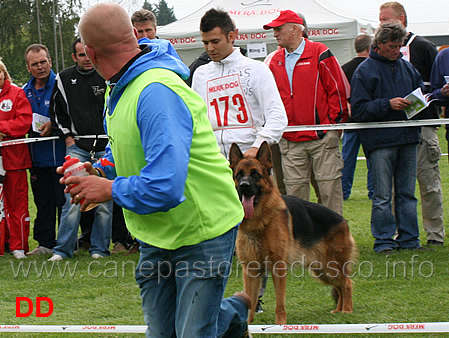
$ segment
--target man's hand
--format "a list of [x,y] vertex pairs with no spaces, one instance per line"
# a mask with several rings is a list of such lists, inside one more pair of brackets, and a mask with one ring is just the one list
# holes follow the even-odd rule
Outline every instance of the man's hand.
[[390,100],[390,105],[393,110],[397,110],[398,111],[402,110],[412,103],[411,102],[403,98],[399,97],[391,99]]
[[449,96],[449,84],[445,84],[441,89],[441,93],[445,96]]
[[44,137],[53,135],[52,134],[52,130],[51,121],[48,121],[44,123],[39,127],[39,131],[41,131],[40,135]]
[[64,192],[69,193],[72,197],[71,203],[78,204],[82,201],[80,211],[85,211],[89,204],[97,204],[112,200],[112,186],[113,180],[110,180],[92,175],[81,177],[71,176],[64,180],[67,186]]
[[248,159],[255,158],[259,149],[255,147],[252,147],[249,149],[243,154],[246,159]]
[[6,134],[5,134],[1,132],[0,133],[0,142],[3,141],[4,137],[6,137]]
[[65,139],[65,143],[67,148],[73,145],[74,143],[75,145],[75,141],[73,137],[69,136]]

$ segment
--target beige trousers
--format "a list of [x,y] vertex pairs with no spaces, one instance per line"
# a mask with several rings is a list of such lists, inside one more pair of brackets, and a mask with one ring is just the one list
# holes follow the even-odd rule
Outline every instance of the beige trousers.
[[418,155],[417,178],[419,184],[422,208],[423,226],[427,234],[427,239],[430,240],[444,241],[445,233],[443,218],[443,197],[439,165],[439,161],[441,156],[441,151],[438,140],[436,127],[421,127],[421,141],[418,147]]
[[323,139],[303,142],[292,142],[282,138],[279,144],[282,160],[282,168],[286,190],[287,194],[292,195],[305,200],[309,200],[310,196],[310,186],[312,173],[315,178],[321,203],[339,214],[343,214],[343,198],[341,180],[343,161],[339,148],[339,133],[336,131],[328,131]]

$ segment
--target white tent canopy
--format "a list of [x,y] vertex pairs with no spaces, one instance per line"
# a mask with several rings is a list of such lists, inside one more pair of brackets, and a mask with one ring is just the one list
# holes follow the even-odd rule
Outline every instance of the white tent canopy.
[[170,40],[187,66],[204,51],[201,41],[199,27],[201,18],[208,9],[214,8],[226,10],[234,20],[239,31],[238,37],[235,44],[244,48],[253,47],[260,43],[267,48],[266,52],[269,53],[276,49],[277,45],[272,30],[264,30],[263,25],[268,23],[278,16],[279,11],[288,9],[301,13],[305,16],[308,25],[309,39],[322,42],[330,48],[341,64],[349,60],[355,55],[353,43],[356,36],[362,33],[373,34],[373,26],[368,22],[346,14],[339,10],[334,8],[324,0],[217,0],[213,0],[189,16],[165,26],[158,27],[158,37]]

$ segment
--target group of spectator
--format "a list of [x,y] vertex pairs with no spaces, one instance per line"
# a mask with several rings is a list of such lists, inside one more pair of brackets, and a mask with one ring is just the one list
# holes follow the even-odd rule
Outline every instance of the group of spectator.
[[[350,195],[357,156],[361,143],[367,157],[368,175],[367,180],[368,196],[372,201],[371,230],[375,239],[374,250],[388,255],[398,249],[428,250],[420,244],[414,183],[418,180],[422,204],[423,227],[427,234],[427,246],[444,244],[443,204],[439,161],[441,154],[435,126],[396,128],[393,134],[389,128],[375,128],[343,132],[343,159],[339,150],[340,133],[336,131],[317,131],[285,132],[278,141],[278,136],[282,126],[282,120],[273,103],[278,102],[277,93],[270,95],[271,104],[258,96],[262,86],[271,91],[271,77],[260,70],[256,75],[246,58],[232,45],[238,29],[214,24],[218,20],[209,10],[203,18],[200,27],[201,36],[208,58],[201,56],[191,65],[196,65],[199,61],[208,64],[197,69],[191,67],[192,88],[201,95],[207,104],[209,117],[222,153],[227,157],[227,149],[232,142],[238,143],[248,157],[254,156],[262,139],[271,144],[280,143],[283,182],[287,193],[308,200],[310,184],[315,188],[319,202],[342,214],[344,202]],[[430,78],[433,64],[435,69],[442,62],[434,62],[438,50],[430,41],[406,30],[407,18],[404,7],[399,2],[386,2],[380,8],[379,19],[380,25],[373,39],[368,35],[359,35],[355,41],[356,57],[341,68],[329,49],[322,44],[308,40],[304,16],[285,10],[271,23],[264,25],[265,29],[273,29],[280,48],[265,60],[273,74],[290,125],[314,125],[345,122],[348,117],[346,97],[352,97],[349,106],[352,110],[350,119],[357,122],[397,121],[406,119],[403,109],[410,104],[404,97],[420,86],[425,94],[434,91],[434,96],[441,99],[421,112],[416,118],[423,119],[439,118],[440,112],[439,104],[444,104],[444,70],[431,88]],[[250,121],[237,119],[224,126],[219,119],[220,98],[235,96],[239,90],[252,95],[246,95],[247,111],[252,115]],[[241,85],[231,93],[226,91],[212,96],[210,88],[232,79],[232,74],[239,74]],[[228,109],[236,109],[235,117],[240,117],[235,104]],[[345,81],[349,81],[352,85],[350,93]],[[248,127],[253,129],[253,135],[247,131]],[[256,106],[262,102],[263,109]],[[342,68],[346,77],[342,77]]]
[[[417,200],[415,196],[415,185],[418,180],[421,195],[423,226],[427,234],[427,245],[440,245],[444,244],[443,203],[439,162],[441,155],[437,134],[437,126],[423,126],[421,127],[395,128],[394,132],[383,128],[365,129],[358,131],[368,162],[369,173],[372,178],[372,184],[368,176],[368,186],[372,200],[371,230],[375,239],[374,250],[388,255],[399,249],[411,249],[426,250],[420,245],[417,213]],[[418,87],[426,93],[430,93],[434,90],[439,91],[442,86],[430,83],[432,67],[437,53],[436,47],[429,41],[411,32],[406,32],[407,18],[404,7],[399,2],[387,2],[381,5],[379,15],[380,26],[376,32],[368,57],[356,69],[351,79],[351,99],[352,117],[356,122],[406,120],[403,109],[411,103],[403,98]],[[431,105],[416,116],[419,119],[439,118],[438,102]]]
[[[56,173],[56,168],[62,165],[67,155],[78,158],[81,162],[88,161],[95,162],[103,156],[108,141],[103,126],[104,99],[106,84],[103,78],[97,73],[85,51],[82,42],[78,37],[72,44],[72,58],[75,64],[56,75],[53,71],[51,58],[47,46],[40,44],[29,45],[25,52],[25,61],[32,78],[23,86],[23,90],[12,84],[5,65],[1,62],[1,108],[2,114],[0,118],[0,141],[22,138],[28,133],[30,137],[37,138],[58,135],[61,139],[42,141],[33,143],[2,147],[3,166],[6,171],[4,182],[4,205],[6,218],[5,237],[6,247],[18,260],[33,255],[52,255],[50,261],[71,257],[81,241],[94,259],[130,249],[129,253],[137,252],[139,245],[127,230],[121,207],[112,201],[101,204],[91,211],[81,214],[79,206],[72,204],[70,194],[64,192],[64,186],[60,184],[61,174]],[[157,21],[153,13],[146,10],[139,10],[133,14],[131,20],[141,38],[155,39]],[[30,228],[30,220],[28,208],[28,184],[26,169],[30,168],[30,180],[37,212],[34,222],[33,237],[38,243],[37,247],[30,251],[28,243]],[[81,224],[82,236],[77,241],[79,226]],[[110,252],[111,235],[114,246]]]
[[[210,278],[196,278],[193,273],[187,280],[171,273],[161,284],[158,272],[147,269],[148,263],[159,268],[162,260],[177,268],[179,262],[208,262],[211,256],[230,263],[239,222],[243,216],[226,160],[231,143],[237,143],[247,158],[255,157],[262,142],[279,145],[280,163],[275,176],[283,177],[286,193],[308,200],[312,184],[320,202],[342,215],[344,199],[349,198],[357,153],[361,144],[368,160],[368,195],[372,202],[371,228],[376,252],[388,255],[399,249],[427,250],[420,244],[415,187],[418,178],[423,210],[423,222],[429,245],[443,245],[444,235],[441,180],[438,162],[441,155],[435,126],[388,128],[373,128],[343,133],[343,155],[339,148],[341,132],[336,130],[284,131],[287,126],[345,123],[350,115],[355,123],[406,120],[403,109],[411,103],[403,98],[418,87],[438,100],[416,117],[422,119],[439,117],[439,106],[449,103],[449,51],[440,52],[426,39],[406,31],[407,19],[404,7],[396,2],[387,2],[380,7],[380,24],[373,39],[365,35],[355,39],[356,58],[341,67],[331,51],[323,44],[308,39],[305,17],[287,9],[262,28],[273,31],[279,47],[264,63],[245,57],[235,44],[237,29],[227,11],[209,9],[200,20],[200,32],[206,55],[201,57],[201,66],[188,69],[169,42],[156,39],[156,19],[153,13],[143,10],[134,13],[131,20],[119,5],[97,4],[83,15],[79,27],[81,38],[72,43],[74,66],[54,75],[48,49],[43,45],[31,45],[26,49],[25,60],[32,77],[22,90],[12,85],[5,66],[0,62],[0,131],[0,140],[58,135],[60,139],[37,142],[2,149],[3,162],[6,172],[4,185],[9,247],[16,259],[36,254],[51,254],[51,262],[72,257],[77,245],[77,235],[82,213],[90,203],[100,203],[92,212],[89,249],[92,258],[108,257],[111,235],[115,251],[140,246],[141,255],[136,275],[149,335],[169,332],[214,335],[229,332],[244,334],[249,297],[241,293],[222,300],[227,273],[217,266]],[[29,168],[37,214],[34,224],[34,238],[40,245],[30,252],[28,245],[29,228],[27,170]],[[66,155],[85,161],[89,177],[63,177],[62,164]],[[55,233],[57,215],[59,221],[58,236]]]

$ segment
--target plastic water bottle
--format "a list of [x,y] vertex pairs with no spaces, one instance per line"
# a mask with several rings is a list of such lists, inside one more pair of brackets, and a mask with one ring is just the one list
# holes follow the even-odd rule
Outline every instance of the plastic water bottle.
[[75,176],[80,177],[87,176],[89,175],[84,164],[80,162],[78,158],[74,157],[73,158],[69,155],[65,156],[65,163],[63,163],[64,174],[64,178],[67,178],[71,176]]
[[[89,174],[85,165],[85,164],[80,162],[78,158],[74,157],[73,158],[69,155],[65,156],[65,161],[63,164],[64,174],[64,178],[66,179],[71,176],[75,176],[79,177],[88,176]],[[99,205],[99,203],[92,203],[87,206],[87,207],[85,211],[87,211],[92,209]],[[84,201],[84,199],[83,199],[79,201],[80,205],[82,205]],[[75,184],[72,184],[71,187],[76,186]]]

